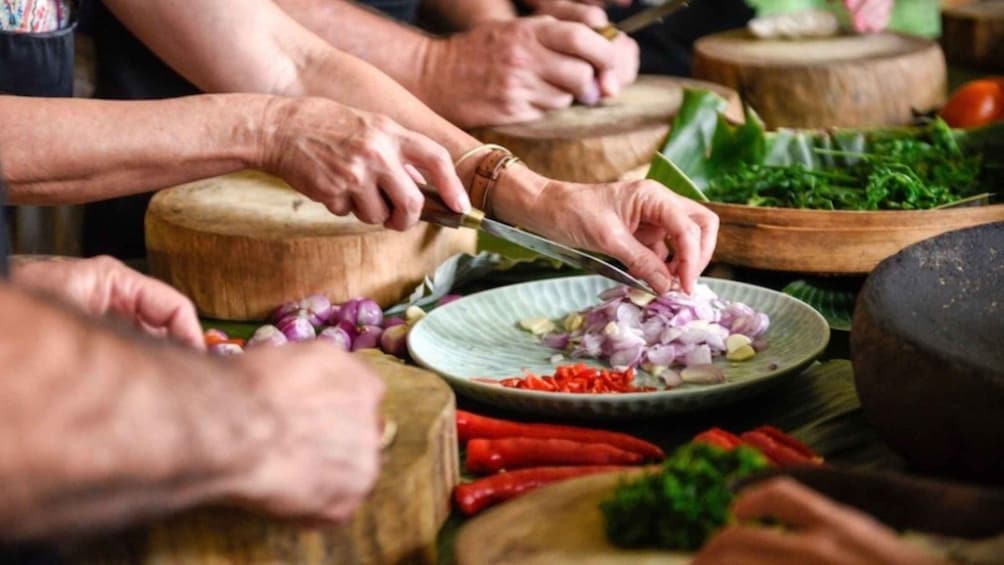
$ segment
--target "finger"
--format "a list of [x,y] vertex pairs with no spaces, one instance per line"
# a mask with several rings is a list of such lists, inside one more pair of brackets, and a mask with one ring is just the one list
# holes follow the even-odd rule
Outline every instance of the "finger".
[[635,235],[638,240],[664,261],[669,257],[669,248],[666,242],[666,235],[665,231],[655,226],[643,225],[636,231]]
[[542,45],[553,51],[583,60],[600,72],[615,67],[616,54],[612,43],[588,27],[579,23],[556,21],[542,23],[538,30],[538,39]]
[[415,225],[419,220],[424,200],[421,190],[402,166],[384,172],[380,177],[379,182],[381,189],[391,203],[391,210],[389,219],[384,223],[385,227],[400,231],[404,231]]
[[596,81],[603,97],[610,97],[615,96],[621,91],[621,81],[616,70],[614,69],[606,69],[599,73]]
[[725,529],[708,541],[693,561],[693,565],[700,565],[730,563],[739,563],[753,565],[776,565],[812,563],[819,563],[816,553],[813,549],[811,539],[774,530],[739,526],[733,526]]
[[593,28],[600,28],[606,26],[609,22],[605,11],[600,7],[594,4],[579,3],[568,0],[555,0],[545,3],[538,8],[538,13],[550,15],[557,19],[561,20],[581,23]]
[[703,272],[712,259],[716,248],[720,224],[720,219],[715,213],[694,201],[695,212],[690,215],[691,219],[701,228],[700,253],[700,263],[698,273]]
[[773,517],[790,526],[805,528],[825,523],[835,514],[839,514],[839,508],[822,495],[788,477],[778,477],[750,487],[739,494],[732,509],[739,520],[750,520]]
[[584,104],[591,105],[596,104],[601,99],[601,91],[597,82],[594,68],[587,62],[581,59],[551,51],[545,51],[540,61],[539,74],[540,78],[548,84],[556,88],[559,92],[568,93]]
[[410,131],[405,134],[401,147],[402,155],[406,163],[412,165],[421,171],[423,175],[437,191],[449,208],[459,213],[465,213],[471,209],[469,197],[462,184],[453,165],[449,152],[440,145],[423,135]]
[[333,214],[339,216],[346,216],[352,212],[353,207],[351,199],[348,195],[342,194],[338,194],[325,201],[324,202],[326,208]]
[[674,253],[673,263],[676,267],[675,275],[679,278],[684,291],[688,293],[692,292],[696,279],[704,265],[701,259],[701,228],[676,206],[674,200],[663,191],[653,205],[644,210],[651,217],[643,217],[642,222],[650,224],[659,225],[665,230],[672,242]]
[[[569,107],[576,99],[575,95],[551,84],[545,80],[537,79],[531,87],[527,98],[527,102],[536,109],[542,112],[547,112]],[[598,102],[598,93],[594,99]]]
[[671,274],[663,260],[655,253],[639,241],[622,227],[610,229],[603,245],[603,251],[611,255],[623,263],[628,269],[631,274],[646,281],[656,293],[662,294],[670,290],[672,283]]
[[121,282],[122,293],[117,293],[117,298],[113,299],[112,309],[121,315],[132,317],[138,323],[156,329],[164,329],[170,337],[180,342],[200,350],[205,349],[205,343],[195,307],[189,299],[173,288],[161,281],[135,273],[128,282]]
[[375,190],[367,190],[360,192],[352,193],[351,198],[352,206],[354,215],[360,220],[366,223],[371,224],[381,225],[388,220],[390,216],[390,212],[386,203],[380,191],[379,187]]

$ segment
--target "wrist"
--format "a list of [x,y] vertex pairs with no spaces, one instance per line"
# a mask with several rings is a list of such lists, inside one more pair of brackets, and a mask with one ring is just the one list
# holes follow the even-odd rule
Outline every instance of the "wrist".
[[534,172],[520,162],[505,170],[498,180],[497,184],[489,195],[494,216],[507,223],[520,226],[535,232],[541,231],[544,226],[539,226],[535,215],[529,212],[541,209],[543,193],[550,180]]
[[449,37],[442,37],[424,36],[418,47],[418,62],[413,73],[413,81],[402,81],[403,85],[435,112],[453,122],[453,116],[448,99],[444,94],[443,89],[451,87],[450,75],[455,63],[455,54],[459,33]]
[[240,127],[233,134],[234,144],[239,147],[247,145],[247,149],[241,152],[240,157],[245,167],[269,171],[273,169],[272,164],[275,156],[282,124],[288,111],[288,105],[292,103],[292,99],[273,96],[261,96],[253,113],[258,118],[249,122],[246,129]]

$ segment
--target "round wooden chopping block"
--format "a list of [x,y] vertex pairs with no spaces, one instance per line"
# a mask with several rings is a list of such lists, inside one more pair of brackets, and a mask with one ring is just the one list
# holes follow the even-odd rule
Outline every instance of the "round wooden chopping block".
[[926,39],[890,33],[795,40],[758,40],[744,29],[709,35],[695,43],[693,71],[695,77],[723,84],[737,90],[745,103],[750,104],[770,127],[871,127],[906,124],[913,118],[912,110],[925,111],[937,108],[946,100],[947,72],[944,57],[938,44]]
[[616,180],[625,172],[648,162],[664,141],[672,118],[681,106],[684,88],[711,89],[731,102],[728,115],[732,120],[741,121],[743,113],[736,92],[722,86],[683,78],[648,76],[641,76],[634,84],[624,89],[617,97],[606,100],[596,107],[576,106],[556,111],[537,121],[475,130],[473,134],[484,142],[500,144],[510,149],[535,171],[549,177],[574,182],[607,182]]
[[955,65],[995,71],[1004,71],[1004,0],[987,0],[947,9],[942,12],[942,32],[941,43],[949,62]]
[[324,294],[339,303],[356,296],[369,296],[385,307],[403,298],[425,275],[454,253],[476,251],[476,233],[470,230],[449,230],[423,223],[404,233],[362,223],[353,217],[339,217],[291,189],[280,180],[256,171],[246,171],[191,183],[159,192],[151,201],[146,216],[146,238],[150,271],[191,298],[202,315],[228,320],[263,320],[280,303],[313,294]]
[[405,365],[395,359],[373,352],[364,352],[364,360],[382,376],[387,386],[383,409],[386,420],[397,422],[397,436],[385,451],[380,478],[372,493],[347,524],[338,527],[310,528],[237,510],[223,509],[194,510],[148,526],[67,549],[71,562],[86,565],[241,565],[286,563],[302,565],[325,564],[353,565],[402,563],[437,564],[436,538],[449,513],[451,491],[459,478],[454,395],[447,385],[433,373]]

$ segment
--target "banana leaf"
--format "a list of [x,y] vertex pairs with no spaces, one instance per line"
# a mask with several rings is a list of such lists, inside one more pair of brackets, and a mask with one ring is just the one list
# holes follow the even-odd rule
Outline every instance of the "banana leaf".
[[[763,122],[751,108],[746,107],[744,124],[732,125],[723,117],[727,102],[714,92],[692,89],[685,92],[683,103],[661,152],[661,156],[676,165],[682,173],[690,178],[699,190],[706,191],[712,178],[734,170],[740,164],[774,166],[800,165],[810,171],[832,170],[855,165],[860,159],[860,154],[868,152],[875,142],[882,140],[914,138],[930,134],[930,127],[900,127],[865,129],[805,130],[783,128],[767,132]],[[981,155],[980,192],[998,192],[1004,185],[1004,122],[969,130],[952,130],[952,138],[964,156]],[[660,157],[655,157],[648,176],[676,190],[680,179],[668,173]]]

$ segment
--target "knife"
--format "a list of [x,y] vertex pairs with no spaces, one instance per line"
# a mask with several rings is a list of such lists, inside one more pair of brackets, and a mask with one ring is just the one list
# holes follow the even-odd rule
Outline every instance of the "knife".
[[615,24],[611,23],[595,30],[608,40],[612,40],[621,33],[634,33],[659,21],[671,14],[687,6],[690,0],[669,0],[659,5],[652,7],[637,13]]
[[454,229],[463,227],[482,231],[570,266],[601,275],[620,283],[654,295],[653,290],[645,283],[627,273],[622,268],[594,256],[498,221],[487,218],[483,211],[473,208],[467,214],[460,214],[449,209],[437,194],[424,190],[425,201],[421,215],[423,221]]

